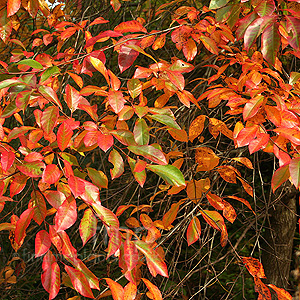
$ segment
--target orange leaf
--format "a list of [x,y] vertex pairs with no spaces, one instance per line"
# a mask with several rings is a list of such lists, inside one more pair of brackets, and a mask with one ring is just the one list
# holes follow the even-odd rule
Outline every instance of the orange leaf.
[[109,286],[110,290],[111,290],[113,299],[116,300],[124,300],[124,290],[122,286],[118,283],[109,278],[104,278]]
[[192,143],[196,137],[197,138],[202,132],[204,128],[204,124],[206,117],[205,115],[201,115],[194,119],[190,126],[189,131],[189,138]]
[[7,3],[7,17],[9,17],[15,14],[19,9],[21,4],[21,0],[8,0]]
[[151,293],[153,297],[153,300],[163,300],[160,290],[153,284],[148,280],[144,278],[142,278],[143,281]]
[[215,168],[219,163],[219,158],[210,148],[206,147],[200,147],[196,149],[195,158],[195,159],[198,164],[197,171],[209,171]]
[[137,287],[134,283],[130,282],[124,287],[124,299],[122,300],[132,300],[136,299]]
[[272,284],[268,284],[268,286],[272,288],[277,294],[278,300],[292,300],[292,296],[285,290],[283,288],[279,288]]
[[260,277],[254,276],[255,290],[257,292],[260,294],[261,299],[266,300],[271,300],[271,295],[270,291],[264,283],[258,278]]
[[256,259],[252,257],[242,257],[242,261],[245,265],[251,275],[254,277],[256,276],[260,278],[266,278],[264,272],[263,265]]
[[123,22],[118,25],[114,28],[114,31],[122,33],[133,32],[137,32],[141,31],[142,32],[147,33],[146,27],[145,29],[142,25],[142,24],[135,20],[131,20],[133,21],[129,21]]
[[207,191],[210,187],[210,182],[209,178],[204,178],[206,179],[194,180],[190,181],[187,185],[186,190],[188,196],[194,203],[198,203],[200,200],[202,196],[202,193]]

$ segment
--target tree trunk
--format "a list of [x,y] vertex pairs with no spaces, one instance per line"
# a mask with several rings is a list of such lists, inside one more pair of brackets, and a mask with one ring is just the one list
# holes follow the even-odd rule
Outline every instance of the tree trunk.
[[281,195],[277,197],[274,203],[269,210],[266,225],[266,230],[263,236],[264,242],[263,241],[262,261],[265,272],[267,278],[267,282],[286,289],[288,288],[288,282],[290,275],[290,269],[293,246],[293,240],[295,232],[297,220],[296,213],[296,200],[298,197],[298,192],[295,188],[290,186],[289,188],[285,187],[281,191]]

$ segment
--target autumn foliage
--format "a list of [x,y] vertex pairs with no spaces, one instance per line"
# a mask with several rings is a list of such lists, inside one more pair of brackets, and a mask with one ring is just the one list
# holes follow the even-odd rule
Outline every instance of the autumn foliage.
[[[237,220],[256,217],[253,198],[252,178],[247,175],[254,168],[248,153],[264,152],[277,158],[276,169],[270,182],[273,193],[288,180],[299,190],[300,184],[300,98],[300,73],[287,70],[291,60],[300,58],[300,12],[298,1],[253,0],[240,2],[212,0],[208,7],[177,0],[141,10],[141,15],[113,24],[113,20],[120,11],[130,10],[129,1],[110,0],[105,14],[79,18],[83,3],[79,0],[75,8],[68,2],[61,4],[54,3],[50,10],[45,0],[9,0],[0,2],[0,36],[3,47],[0,74],[0,177],[0,230],[3,234],[2,251],[20,251],[24,246],[34,253],[35,259],[42,257],[39,280],[51,299],[76,295],[83,298],[99,299],[112,295],[114,300],[139,299],[145,294],[151,299],[171,299],[167,291],[158,287],[169,276],[170,252],[174,245],[168,241],[178,233],[188,255],[218,233],[214,243],[234,250],[236,262],[254,278],[255,290],[261,299],[271,299],[271,290],[281,299],[292,299],[287,291],[272,284],[266,284],[263,266],[258,259],[242,255],[230,241],[228,228]],[[26,269],[24,261],[20,258],[6,261],[0,272],[0,284],[12,290]],[[114,271],[100,270],[91,263],[100,254],[92,251],[100,239],[107,266],[114,262]],[[193,295],[175,289],[177,299],[192,299]],[[35,26],[24,29],[25,20],[35,20]],[[81,259],[82,248],[90,252],[89,259]],[[180,282],[172,279],[172,285],[180,287]],[[162,19],[161,28],[152,25]],[[243,210],[243,216],[239,218],[236,209]],[[172,264],[172,277],[177,270]]]

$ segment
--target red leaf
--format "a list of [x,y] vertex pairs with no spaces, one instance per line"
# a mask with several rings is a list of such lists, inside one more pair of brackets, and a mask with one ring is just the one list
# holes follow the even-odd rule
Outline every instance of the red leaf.
[[4,172],[7,172],[9,168],[13,165],[15,158],[15,154],[11,151],[5,151],[1,153],[1,165]]
[[58,165],[52,164],[48,165],[47,165],[43,173],[42,178],[43,182],[45,182],[49,184],[53,184],[57,182],[58,182],[59,179],[61,175],[61,172],[57,166]]
[[110,134],[104,134],[100,132],[98,132],[97,137],[97,142],[99,147],[105,152],[107,152],[107,150],[113,146],[114,142],[113,136]]
[[60,126],[57,133],[57,142],[59,147],[61,151],[64,151],[68,146],[71,140],[73,133],[72,129],[70,127],[67,123],[68,122],[63,122]]
[[94,202],[93,207],[96,213],[100,219],[106,226],[111,227],[118,229],[119,227],[119,223],[118,219],[114,213],[100,204],[99,203],[95,203]]
[[218,55],[219,51],[219,50],[214,40],[206,36],[200,36],[199,38],[207,50],[216,55]]
[[100,203],[99,193],[99,189],[93,184],[87,181],[81,179],[81,180],[84,184],[84,191],[80,196],[88,205],[92,205],[95,203]]
[[140,42],[135,40],[133,40],[126,42],[127,43],[121,45],[118,58],[118,63],[121,73],[123,72],[131,66],[139,55],[139,52],[129,47],[126,46],[129,45],[139,45]]
[[180,72],[166,70],[165,72],[166,72],[169,79],[180,91],[183,91],[185,86],[185,80],[183,76]]
[[16,224],[15,235],[15,242],[19,245],[21,246],[23,242],[26,235],[26,230],[30,223],[32,218],[33,218],[34,210],[33,208],[28,208],[22,213],[19,219]]
[[110,290],[111,290],[113,299],[116,300],[124,300],[124,290],[122,286],[118,283],[109,278],[104,278],[109,286]]
[[40,154],[42,153],[36,152],[32,152],[28,154],[27,154],[24,159],[24,161],[28,162],[41,161],[45,158]]
[[10,197],[12,197],[17,194],[18,194],[23,190],[26,185],[28,177],[22,174],[14,176],[12,181],[10,185]]
[[275,21],[269,25],[263,32],[261,38],[261,42],[262,44],[261,49],[264,59],[272,65],[274,65],[277,54],[278,53],[281,42],[281,37],[279,33],[279,24]]
[[65,200],[66,198],[66,197],[62,192],[58,191],[50,190],[48,190],[44,192],[43,193],[46,199],[49,203],[52,206],[57,210]]
[[60,207],[59,207],[55,216],[55,228],[57,232],[60,232],[65,230],[72,226],[76,221],[77,219],[77,208],[75,199],[71,196],[71,200],[70,197],[66,199]]
[[253,125],[255,126],[247,127],[246,127],[241,130],[236,138],[236,140],[238,147],[242,147],[247,145],[253,140],[254,140],[257,134],[258,130],[258,125]]
[[201,231],[201,227],[199,219],[197,217],[193,217],[193,219],[191,220],[189,225],[187,229],[187,238],[188,246],[189,246],[195,242],[199,239],[200,239]]
[[[60,269],[57,263],[58,262],[54,262],[48,266],[44,271],[41,276],[42,284],[45,289],[49,294],[49,300],[54,299],[57,295],[59,291],[60,287]],[[46,257],[45,255],[44,259],[45,261]],[[43,260],[43,265],[44,263],[44,261]]]
[[275,10],[275,2],[272,0],[265,0],[258,3],[258,4],[255,8],[255,10],[260,17],[262,17],[266,15],[272,15]]
[[138,21],[134,20],[131,21],[129,21],[123,22],[118,25],[114,28],[114,31],[122,33],[131,32],[142,32],[147,33],[146,27],[145,29]]
[[85,184],[83,180],[82,180],[78,177],[74,176],[70,176],[68,180],[68,183],[71,190],[75,198],[77,198],[79,196],[84,193],[85,189]]
[[84,274],[80,271],[73,268],[69,266],[65,265],[65,269],[69,276],[71,280],[72,284],[76,291],[78,291],[82,296],[95,299],[94,298],[94,296],[90,287],[87,279]]
[[88,25],[88,27],[93,25],[100,24],[108,23],[109,21],[104,19],[103,17],[99,17],[97,18],[92,22]]
[[94,130],[92,131],[88,131],[84,137],[83,141],[84,141],[85,146],[88,147],[95,145],[97,142],[98,135],[98,131]]
[[251,154],[262,149],[266,147],[268,143],[270,138],[269,134],[265,133],[258,133],[257,136],[257,138],[251,141],[248,146],[250,154]]
[[127,268],[127,271],[130,271],[135,268],[139,260],[138,250],[137,249],[134,243],[128,239],[127,238],[124,242],[124,257]]
[[81,239],[82,239],[83,245],[84,246],[88,240],[96,234],[97,224],[97,220],[92,210],[90,209],[86,209],[80,223],[79,227],[79,231]]
[[35,242],[35,257],[39,257],[43,255],[50,249],[51,243],[51,241],[48,232],[44,230],[40,230],[36,235]]
[[111,228],[108,228],[109,241],[107,251],[107,257],[108,259],[111,255],[116,254],[116,253],[119,249],[121,245],[121,235],[119,229],[114,227],[109,227]]
[[7,3],[7,17],[9,17],[15,14],[19,9],[21,4],[21,0],[8,0]]
[[123,108],[126,101],[123,96],[123,93],[120,91],[109,91],[108,96],[108,100],[110,105],[114,111],[114,112],[118,114]]
[[137,172],[135,169],[136,167],[139,168],[140,165],[144,163],[140,163],[138,166],[137,165],[135,162],[136,161],[128,156],[128,162],[130,166],[132,172],[136,180],[140,185],[142,188],[146,180],[146,173],[145,169],[143,170],[137,169],[141,172]]
[[203,210],[201,213],[206,222],[211,226],[216,229],[220,231],[221,231],[221,246],[223,247],[226,245],[228,237],[227,230],[223,218],[218,212],[214,211]]
[[144,278],[141,278],[149,290],[153,297],[153,300],[163,300],[160,290],[153,284],[148,280]]

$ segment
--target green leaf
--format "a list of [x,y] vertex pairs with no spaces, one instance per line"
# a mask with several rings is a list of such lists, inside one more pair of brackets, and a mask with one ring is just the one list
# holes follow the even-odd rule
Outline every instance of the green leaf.
[[45,169],[45,165],[43,162],[39,161],[35,161],[31,162],[25,163],[17,167],[21,172],[27,176],[32,177],[41,177],[44,169]]
[[174,118],[164,114],[163,115],[157,114],[156,115],[152,115],[151,118],[159,122],[172,128],[179,129],[181,129],[179,125],[178,125],[174,119]]
[[93,168],[87,167],[88,175],[92,181],[97,187],[102,188],[107,188],[108,186],[108,180],[106,175],[101,171],[96,170]]
[[273,22],[264,31],[261,38],[262,44],[261,52],[262,52],[264,59],[272,65],[276,64],[275,63],[275,59],[279,50],[280,44],[280,36],[278,28],[279,27],[278,23]]
[[21,110],[16,106],[16,105],[15,101],[11,101],[5,108],[2,113],[1,116],[1,118],[7,118],[11,116],[15,113],[19,111]]
[[53,75],[61,73],[60,72],[60,70],[57,66],[53,66],[49,68],[45,70],[45,71],[41,76],[41,82],[42,82],[46,81],[49,77]]
[[64,152],[63,152],[60,154],[63,159],[67,161],[72,165],[77,166],[79,166],[79,164],[76,157],[71,154]]
[[84,246],[88,240],[96,234],[97,224],[97,220],[92,210],[88,208],[89,209],[86,209],[82,218],[79,226],[79,230],[80,236]]
[[112,180],[119,177],[123,174],[124,170],[124,162],[122,157],[118,151],[114,149],[110,152],[108,159],[110,163],[111,162],[114,166],[113,169],[110,170]]
[[180,170],[174,166],[172,165],[151,165],[147,166],[147,170],[148,169],[160,176],[163,179],[169,184],[177,186],[181,186],[185,185],[185,180]]
[[130,95],[133,99],[137,97],[141,94],[142,90],[142,84],[139,79],[131,78],[127,83],[128,90],[130,94]]
[[273,192],[281,185],[290,177],[289,164],[287,164],[280,167],[280,168],[275,171],[272,177],[271,185],[272,187]]
[[39,69],[39,70],[44,68],[41,63],[38,62],[32,59],[25,59],[20,61],[16,64],[19,65],[26,65],[35,69]]
[[129,150],[137,155],[140,155],[150,160],[155,163],[162,165],[167,165],[167,162],[165,156],[162,151],[161,151],[150,145],[144,145],[142,146],[129,146],[128,148]]
[[143,119],[138,119],[135,124],[134,131],[133,129],[134,138],[137,144],[140,145],[147,145],[149,142],[150,137],[149,133],[149,129],[145,120]]
[[217,9],[222,7],[226,5],[229,1],[230,0],[211,0],[211,1],[209,5],[209,9]]
[[10,87],[13,86],[21,85],[25,86],[25,83],[19,80],[15,79],[7,79],[1,82],[0,83],[0,90],[4,88]]

